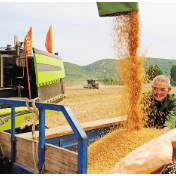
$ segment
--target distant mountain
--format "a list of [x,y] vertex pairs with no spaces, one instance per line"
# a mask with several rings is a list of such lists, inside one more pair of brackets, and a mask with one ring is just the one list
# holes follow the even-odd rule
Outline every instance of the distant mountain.
[[[88,79],[97,79],[101,80],[108,79],[116,79],[116,78],[118,75],[116,67],[117,65],[117,60],[113,59],[102,59],[91,64],[84,66],[80,66],[72,63],[66,62],[64,62],[64,64],[66,75],[66,83],[68,86],[78,84],[76,85],[80,84],[83,85],[86,81]],[[144,68],[146,69],[149,65],[158,65],[162,70],[165,75],[170,76],[170,67],[171,69],[172,65],[176,65],[176,60],[155,58],[147,58],[144,64]]]

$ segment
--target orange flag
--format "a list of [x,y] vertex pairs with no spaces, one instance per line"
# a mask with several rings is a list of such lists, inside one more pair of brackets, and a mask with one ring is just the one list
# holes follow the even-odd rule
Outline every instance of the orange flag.
[[24,44],[25,48],[24,47],[25,51],[27,51],[27,55],[31,55],[32,53],[32,27],[30,27],[30,29],[25,37],[24,42],[25,42],[25,46]]
[[53,46],[52,33],[52,25],[51,25],[48,32],[46,36],[45,45],[46,48],[49,53],[53,53]]

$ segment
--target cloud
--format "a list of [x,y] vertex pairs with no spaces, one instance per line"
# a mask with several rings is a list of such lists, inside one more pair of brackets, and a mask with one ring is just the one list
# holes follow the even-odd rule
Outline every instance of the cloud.
[[[87,65],[100,59],[109,58],[115,58],[113,49],[111,48],[112,44],[110,17],[99,17],[96,2],[24,2],[6,3],[0,2],[0,15],[3,22],[0,29],[0,46],[3,47],[7,44],[13,44],[14,35],[19,35],[22,42],[31,25],[33,27],[33,46],[46,51],[45,46],[45,37],[50,25],[53,25],[53,47],[55,52],[58,51],[64,61],[71,62],[80,65]],[[141,36],[142,43],[148,50],[147,57],[157,57],[169,59],[174,59],[176,56],[174,49],[176,45],[176,25],[175,21],[176,13],[176,2],[161,3],[157,2],[139,2],[139,8],[140,18],[142,25],[142,38]]]
[[[108,57],[109,53],[108,49],[103,49],[107,47],[109,27],[106,23],[106,19],[102,19],[98,16],[98,12],[96,2],[86,3],[44,3],[33,3],[1,3],[0,12],[4,17],[4,29],[0,28],[0,34],[1,44],[5,45],[7,41],[6,39],[13,41],[13,35],[20,35],[20,39],[24,40],[23,39],[30,27],[33,26],[33,46],[45,50],[45,37],[50,25],[54,26],[53,27],[53,45],[54,51],[58,51],[63,57],[64,61],[72,62],[81,65],[88,64],[97,60]],[[7,31],[5,35],[2,36],[2,31]]]
[[25,2],[21,2],[19,3],[3,3],[2,7],[10,14],[16,15],[21,14],[21,18],[31,18],[36,20],[36,21],[40,19],[41,20],[45,21],[50,20],[52,21],[59,20],[66,23],[69,22],[73,23],[78,22],[83,22],[87,23],[95,21],[96,18],[100,18],[98,16],[98,11],[96,6],[96,2],[87,2],[89,3],[81,2],[78,3],[74,2],[33,2],[29,3]]
[[176,13],[175,9],[176,7],[176,3],[174,2],[163,2],[157,3],[159,2],[155,2],[145,3],[141,2],[140,1],[139,6],[140,17],[142,25],[142,33],[143,39],[145,44],[150,46],[149,53],[148,51],[148,56],[153,57],[163,58],[170,59],[176,59],[176,55],[173,49],[176,44],[176,32],[175,34],[176,29],[176,25],[174,21],[175,21]]

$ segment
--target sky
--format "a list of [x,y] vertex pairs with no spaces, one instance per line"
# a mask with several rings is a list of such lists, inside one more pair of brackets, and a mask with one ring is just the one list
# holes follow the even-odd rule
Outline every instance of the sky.
[[[0,30],[0,47],[6,47],[8,43],[14,46],[14,35],[19,35],[20,41],[24,41],[24,38],[32,25],[33,29],[33,47],[46,51],[45,46],[45,39],[50,25],[52,25],[53,33],[53,51],[58,52],[64,62],[68,62],[83,66],[87,65],[102,59],[109,58],[117,59],[113,47],[113,40],[111,34],[112,32],[111,17],[99,17],[97,6],[96,2],[13,2],[0,2],[0,17],[1,21]],[[147,50],[146,57],[162,58],[167,59],[176,59],[176,2],[139,2],[139,12],[141,24],[141,44],[143,48]]]

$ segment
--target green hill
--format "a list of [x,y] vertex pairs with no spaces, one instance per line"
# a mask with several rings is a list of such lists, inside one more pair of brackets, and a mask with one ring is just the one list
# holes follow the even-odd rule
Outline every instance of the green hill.
[[144,66],[144,68],[146,68],[150,65],[157,65],[162,69],[163,73],[164,74],[168,76],[170,76],[170,70],[172,66],[172,65],[176,65],[176,60],[167,59],[153,58],[147,58],[146,62]]
[[[66,75],[66,82],[67,86],[76,85],[83,85],[86,81],[88,79],[98,79],[102,81],[106,79],[116,79],[118,76],[118,74],[116,70],[117,60],[113,59],[102,59],[91,64],[84,66],[80,66],[72,63],[64,62],[64,64]],[[158,65],[162,70],[165,75],[170,76],[170,67],[171,69],[172,65],[176,65],[176,60],[155,58],[147,58],[144,65],[145,70],[149,65]]]

